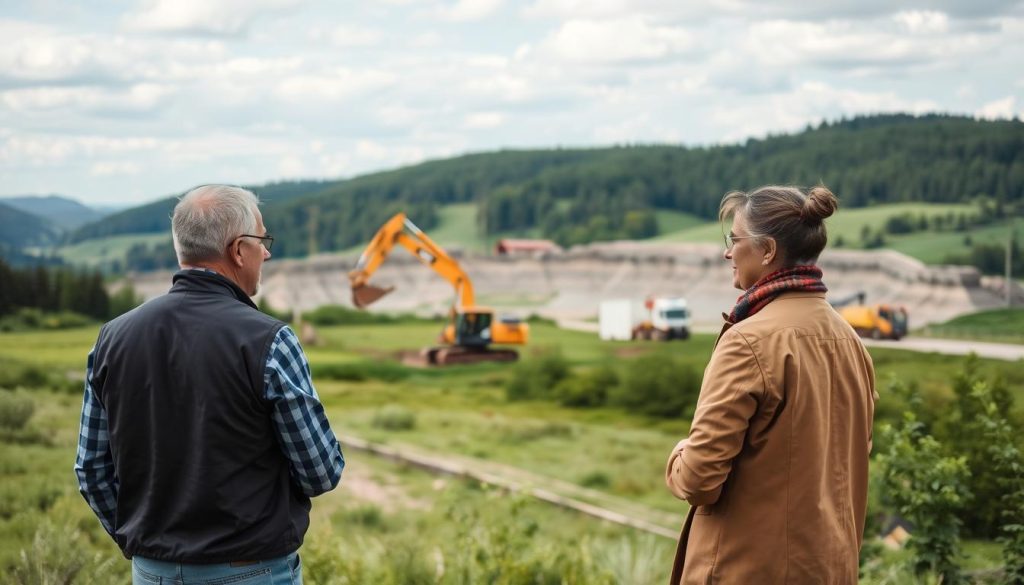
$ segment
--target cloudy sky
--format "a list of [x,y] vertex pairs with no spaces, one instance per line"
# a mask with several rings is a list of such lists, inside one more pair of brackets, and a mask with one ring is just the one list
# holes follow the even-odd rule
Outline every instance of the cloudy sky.
[[798,129],[823,119],[877,112],[951,112],[990,118],[1024,117],[1024,2],[987,0],[886,1],[842,0],[832,2],[717,0],[702,3],[677,0],[387,0],[353,2],[301,0],[114,0],[110,1],[0,0],[0,191],[0,195],[60,193],[93,204],[138,204],[206,182],[256,183],[289,178],[338,178],[461,153],[511,147],[542,147],[636,143],[714,144]]

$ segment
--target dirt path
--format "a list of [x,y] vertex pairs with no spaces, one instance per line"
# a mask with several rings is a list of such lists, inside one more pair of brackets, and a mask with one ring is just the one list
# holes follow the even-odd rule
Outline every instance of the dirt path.
[[339,436],[344,449],[352,449],[394,461],[402,462],[432,473],[474,479],[512,492],[523,493],[542,501],[608,521],[627,526],[667,538],[676,539],[684,517],[682,512],[675,514],[665,512],[571,483],[535,474],[523,469],[498,463],[450,454],[431,454],[412,446],[399,444],[379,445],[354,436]]

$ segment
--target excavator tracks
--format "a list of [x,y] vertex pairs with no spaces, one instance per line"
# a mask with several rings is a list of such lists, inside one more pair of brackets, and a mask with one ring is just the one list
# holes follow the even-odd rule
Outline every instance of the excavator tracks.
[[512,362],[518,360],[518,353],[514,350],[464,347],[454,346],[444,346],[442,347],[432,347],[424,349],[421,354],[426,364],[433,366],[439,366],[458,365],[491,362]]

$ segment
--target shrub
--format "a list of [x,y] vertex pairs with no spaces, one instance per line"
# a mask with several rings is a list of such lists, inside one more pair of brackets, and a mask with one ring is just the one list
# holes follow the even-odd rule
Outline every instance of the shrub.
[[654,354],[641,357],[631,362],[627,369],[624,382],[612,396],[613,402],[635,412],[654,416],[691,418],[700,390],[701,377],[694,368],[680,363],[667,356]]
[[522,443],[547,438],[561,438],[573,436],[573,427],[563,422],[553,421],[548,421],[541,423],[519,423],[505,426],[500,429],[502,440],[509,443]]
[[29,397],[18,393],[7,391],[0,391],[0,429],[17,431],[23,428],[34,413],[35,407],[34,401]]
[[575,376],[571,376],[563,380],[555,387],[554,394],[562,405],[574,407],[595,407],[605,405],[610,392],[619,382],[618,376],[613,368],[609,366],[604,366],[596,370]]
[[983,439],[987,444],[994,468],[1000,473],[997,483],[1002,495],[996,499],[1001,506],[1001,527],[1002,535],[999,539],[1003,546],[1003,557],[1005,562],[1004,579],[1006,583],[1024,583],[1024,455],[1016,442],[1017,434],[1006,418],[993,398],[992,391],[986,384],[978,382],[974,388],[973,395],[982,409],[979,418]]
[[0,318],[0,332],[6,332],[23,331],[39,329],[55,330],[81,327],[95,323],[94,319],[74,312],[66,311],[55,313],[48,313],[36,308],[23,308],[10,315]]
[[611,486],[612,482],[608,474],[600,471],[595,471],[584,475],[579,481],[579,485],[590,488],[607,488]]
[[416,418],[415,413],[406,408],[399,405],[390,404],[383,407],[375,413],[371,422],[372,426],[388,430],[410,430],[414,428],[416,424]]
[[407,378],[410,374],[410,369],[398,363],[387,361],[366,361],[350,363],[317,365],[313,372],[315,378],[320,378],[347,381],[364,381],[372,379],[393,382]]
[[337,305],[327,305],[302,314],[302,319],[319,326],[377,324],[387,324],[414,321],[421,321],[418,317],[410,314],[392,315],[359,310]]
[[30,388],[46,387],[49,383],[49,375],[47,371],[41,367],[29,365],[9,360],[0,359],[0,388],[14,389],[19,387]]
[[531,359],[525,360],[517,363],[510,379],[506,386],[506,395],[509,400],[518,400],[540,398],[545,398],[551,396],[556,386],[570,375],[570,368],[568,362],[557,348],[551,349],[538,350]]
[[124,574],[128,566],[118,558],[98,553],[91,554],[86,551],[90,548],[87,541],[78,530],[70,530],[64,526],[56,526],[48,521],[36,531],[30,547],[21,551],[20,562],[12,568],[10,573],[11,583],[21,585],[55,584],[72,583],[87,585],[126,582],[128,577]]
[[969,473],[965,458],[944,456],[941,446],[932,436],[925,434],[923,424],[918,422],[912,412],[905,412],[903,425],[897,429],[886,423],[882,429],[888,448],[880,458],[884,487],[883,497],[905,518],[913,524],[913,532],[907,546],[913,553],[913,569],[918,576],[931,572],[940,575],[943,583],[958,583],[961,577],[958,564],[961,520],[960,516],[971,496],[967,483]]

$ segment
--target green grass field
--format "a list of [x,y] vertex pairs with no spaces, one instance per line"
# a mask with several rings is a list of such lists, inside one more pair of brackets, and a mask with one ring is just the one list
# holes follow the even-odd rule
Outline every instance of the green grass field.
[[[520,475],[557,492],[586,488],[581,500],[676,527],[687,507],[667,494],[661,477],[668,450],[687,432],[688,421],[680,417],[664,419],[633,414],[616,407],[566,408],[545,400],[508,402],[504,389],[513,365],[486,364],[438,369],[405,368],[397,363],[399,354],[433,343],[439,323],[408,322],[399,324],[323,327],[318,331],[322,343],[307,349],[317,387],[335,431],[416,452],[468,461],[476,467]],[[433,475],[350,450],[343,486],[314,502],[312,526],[302,553],[309,583],[343,582],[338,574],[355,583],[482,582],[488,572],[579,576],[564,583],[661,583],[665,578],[674,545],[670,539],[649,535],[466,481]],[[81,392],[72,382],[59,391],[26,388],[18,392],[32,397],[37,410],[18,441],[0,443],[0,583],[24,566],[20,551],[46,566],[83,566],[82,572],[100,576],[92,581],[81,575],[72,582],[120,582],[126,566],[79,495],[71,471],[77,434]],[[685,343],[639,344],[600,341],[595,335],[533,323],[531,349],[522,352],[523,361],[538,360],[536,350],[558,348],[577,371],[607,364],[621,366],[641,355],[664,354],[701,371],[710,354],[715,337],[698,334]],[[0,335],[0,368],[36,366],[52,377],[80,376],[97,327],[62,331],[15,333]],[[881,417],[899,417],[887,391],[890,379],[915,380],[933,403],[953,400],[948,380],[962,367],[962,358],[872,348],[879,382]],[[981,359],[983,374],[1002,377],[1020,405],[1024,403],[1024,370],[1014,363]],[[990,567],[998,555],[992,543],[971,543],[966,567]],[[378,423],[385,408],[408,413],[411,428],[392,428]],[[360,382],[328,378],[324,375],[340,365],[368,373]],[[453,571],[476,576],[468,581],[455,581]],[[438,557],[445,568],[438,577]],[[378,377],[374,371],[398,375]]]
[[925,336],[941,338],[974,340],[1009,343],[1024,343],[1024,308],[1005,308],[985,311],[960,316],[944,323],[930,325],[914,333]]
[[100,264],[105,264],[115,261],[123,261],[128,250],[133,246],[140,243],[144,244],[148,247],[158,243],[171,242],[171,236],[169,230],[167,233],[155,234],[151,233],[118,235],[95,239],[57,248],[55,253],[64,258],[66,262],[78,265],[94,266]]

